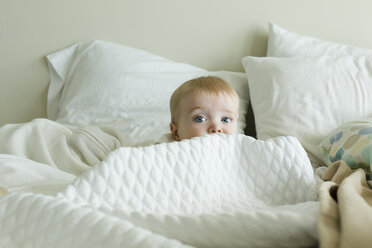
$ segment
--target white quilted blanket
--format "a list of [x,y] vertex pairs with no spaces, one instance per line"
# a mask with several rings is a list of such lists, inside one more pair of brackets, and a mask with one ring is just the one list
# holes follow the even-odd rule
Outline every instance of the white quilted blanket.
[[307,247],[317,245],[316,224],[318,209],[316,182],[310,162],[300,143],[294,137],[279,137],[271,140],[261,141],[242,135],[210,135],[180,142],[174,142],[136,148],[119,148],[108,155],[106,159],[79,177],[55,197],[40,194],[26,193],[12,193],[0,198],[0,247],[176,247]]

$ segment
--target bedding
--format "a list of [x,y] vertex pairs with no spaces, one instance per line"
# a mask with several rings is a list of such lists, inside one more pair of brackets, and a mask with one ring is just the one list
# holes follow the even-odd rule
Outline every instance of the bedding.
[[[371,92],[371,64],[368,49],[352,48],[346,45],[331,43],[293,33],[271,24],[268,54],[267,58],[246,57],[241,59],[246,73],[220,71],[212,72],[186,64],[177,63],[145,51],[103,41],[80,42],[47,56],[51,80],[48,95],[48,116],[51,120],[37,119],[28,123],[6,125],[0,129],[0,193],[0,247],[104,247],[282,247],[312,247],[318,244],[318,232],[324,228],[324,223],[318,222],[319,204],[317,192],[320,181],[314,173],[313,167],[323,164],[319,143],[333,128],[352,118],[361,118],[371,114],[368,96]],[[167,139],[169,119],[168,101],[173,90],[186,80],[202,75],[214,75],[222,77],[233,85],[241,99],[239,129],[243,132],[250,97],[255,116],[258,139],[242,135],[210,135],[177,142]],[[347,53],[335,57],[337,50]]]
[[322,153],[318,146],[323,139],[333,130],[345,123],[351,121],[364,119],[372,116],[368,95],[371,93],[371,66],[372,50],[323,40],[289,31],[273,23],[269,23],[269,37],[266,58],[260,58],[246,57],[242,58],[242,64],[247,74],[251,96],[251,102],[255,120],[255,126],[257,137],[261,139],[283,135],[292,135],[298,138],[307,151],[314,167],[327,164],[323,160]]
[[249,92],[245,73],[222,71],[211,72],[188,64],[178,63],[142,50],[104,41],[96,40],[77,43],[69,47],[48,55],[47,59],[50,73],[50,82],[47,107],[48,113],[48,118],[64,124],[75,126],[82,125],[91,125],[110,126],[119,129],[131,139],[132,143],[137,145],[152,144],[158,142],[164,134],[169,133],[170,112],[169,107],[169,99],[174,90],[184,82],[192,78],[209,75],[219,76],[229,82],[236,90],[240,98],[239,126],[239,132],[243,133],[246,125],[245,120],[249,98]]
[[188,246],[205,247],[306,247],[313,246],[317,243],[316,221],[319,205],[317,201],[317,182],[305,151],[295,137],[279,137],[265,141],[258,140],[244,135],[221,135],[217,134],[194,138],[190,140],[166,143],[143,147],[122,147],[109,154],[104,160],[80,175],[64,190],[60,191],[54,196],[33,193],[13,192],[0,198],[0,212],[2,227],[0,231],[0,246],[57,247],[123,247],[184,247]]
[[372,113],[369,97],[372,92],[372,61],[372,50],[319,39],[294,33],[270,22],[267,58],[243,57],[242,62],[248,78],[252,108],[255,116],[255,125],[258,139],[268,139],[281,135],[291,135],[296,136],[306,150],[317,175],[327,182],[320,183],[319,196],[320,207],[317,223],[318,242],[319,247],[370,247],[370,236],[368,231],[370,227],[372,212],[370,207],[371,199],[371,181],[367,181],[370,177],[370,135],[370,120]]
[[319,190],[320,200],[320,205],[318,227],[319,233],[320,247],[328,248],[329,247],[369,247],[372,241],[370,233],[370,229],[372,218],[372,211],[371,207],[372,195],[372,189],[367,185],[365,171],[361,169],[351,170],[349,166],[343,161],[338,161],[330,165],[323,178],[326,182],[321,185]]
[[[69,247],[100,247],[104,246],[161,247],[167,246],[188,247],[177,240],[172,240],[172,235],[157,234],[149,227],[143,227],[134,220],[127,219],[115,213],[104,212],[107,206],[96,207],[87,202],[81,205],[63,192],[67,187],[90,171],[97,174],[103,160],[120,147],[145,146],[164,141],[168,142],[170,116],[168,108],[169,97],[173,90],[186,80],[199,76],[212,75],[221,77],[233,85],[240,97],[239,130],[243,132],[248,101],[248,89],[247,80],[244,73],[221,71],[210,72],[187,64],[177,63],[144,51],[102,41],[90,41],[79,43],[51,54],[47,58],[51,79],[48,95],[48,119],[36,119],[28,123],[8,124],[0,128],[0,185],[1,203],[0,217],[2,225],[0,229],[0,246],[12,247],[17,246],[46,247],[54,246]],[[187,211],[185,203],[176,214],[169,211],[162,212],[151,224],[161,220],[160,216],[173,216],[181,221],[184,226],[192,226],[204,221],[205,216],[211,215],[211,221],[207,224],[212,228],[209,235],[214,235],[224,228],[223,224],[227,219],[232,227],[239,228],[244,224],[234,225],[240,217],[234,216],[227,218],[232,212],[225,209],[219,213],[207,213],[211,204],[201,200],[210,198],[217,183],[232,182],[219,175],[215,184],[207,187],[207,194],[201,194],[206,186],[197,183],[211,179],[205,170],[196,178],[191,177],[199,170],[193,169],[181,179],[186,181],[181,192],[174,191],[174,195],[164,195],[162,203],[176,204],[174,196],[184,197],[184,188],[189,186],[190,196],[201,202],[202,213],[196,212],[194,216],[182,211]],[[148,182],[142,182],[143,171],[138,175],[127,175],[114,181],[110,178],[103,179],[106,186],[136,181],[140,183],[136,188],[127,188],[132,196],[138,196],[138,186],[148,187]],[[299,203],[315,195],[306,194],[283,199],[294,204],[301,217],[314,214],[317,210],[317,203],[303,206]],[[149,204],[147,200],[153,190],[176,188],[172,181],[149,190],[147,197],[139,199],[144,205]],[[313,224],[310,220],[302,230],[305,236],[310,236],[308,243],[314,242]],[[152,171],[151,176],[157,180],[162,173],[175,173],[174,180],[180,171],[163,171],[156,167]],[[177,154],[165,156],[156,166],[167,161],[174,166],[179,158]],[[183,238],[187,243],[203,242],[213,244],[210,240],[197,241],[191,236],[201,234],[191,232]],[[187,165],[196,166],[204,160],[194,155]],[[169,148],[163,146],[162,150],[174,151],[178,149],[178,142]],[[238,208],[232,204],[231,210],[238,211],[243,206],[238,198]],[[137,158],[137,164],[143,164],[145,169],[150,164]],[[314,179],[309,177],[303,185],[312,185]],[[217,242],[234,242],[227,236]],[[218,228],[213,231],[214,220],[220,221]],[[289,210],[279,208],[278,213],[285,215]],[[147,149],[143,156],[152,149],[157,152],[156,145]],[[259,214],[271,217],[268,209]],[[93,230],[84,237],[81,230]],[[211,162],[207,160],[207,164],[210,168],[216,161]],[[131,216],[132,218],[143,209],[138,209]],[[178,228],[178,235],[184,233],[183,229]],[[93,190],[98,185],[90,181]],[[261,200],[257,199],[258,205],[253,207],[262,206]],[[167,230],[171,232],[174,226],[170,225]],[[306,167],[306,159],[300,166]],[[302,213],[303,209],[311,209],[306,213]],[[208,148],[209,153],[215,152],[212,148]],[[118,164],[116,169],[126,165]],[[116,197],[117,191],[109,197]],[[248,216],[245,221],[253,219]],[[131,161],[136,162],[134,155]]]
[[324,160],[328,166],[340,160],[345,161],[347,165],[349,165],[351,169],[355,169],[360,168],[364,169],[368,180],[371,180],[371,173],[372,135],[372,124],[371,120],[353,121],[344,124],[334,130],[320,143],[320,147],[322,154]]
[[287,57],[283,58],[271,57],[260,58],[256,57],[243,57],[242,62],[247,74],[250,91],[250,96],[256,124],[257,138],[262,139],[285,135],[291,135],[297,137],[306,150],[315,167],[325,165],[319,145],[330,132],[344,123],[372,116],[372,104],[370,96],[372,92],[372,61],[370,57],[362,56],[358,57],[352,56],[324,56],[316,57]]
[[[72,128],[66,126],[60,123],[46,119],[35,119],[27,123],[13,124],[8,124],[0,128],[0,154],[4,154],[0,159],[0,185],[12,192],[33,192],[53,195],[56,193],[55,189],[62,189],[74,180],[77,176],[90,169],[94,165],[100,162],[111,152],[119,147],[128,146],[132,144],[128,138],[120,130],[109,127],[99,126],[84,126]],[[170,139],[166,135],[162,140],[167,143]]]
[[27,123],[13,124],[8,124],[0,128],[0,154],[10,154],[29,159],[36,162],[49,165],[60,170],[74,175],[78,175],[91,168],[91,166],[101,161],[111,151],[122,146],[126,146],[125,138],[120,131],[111,128],[92,126],[86,126],[79,128],[72,129],[54,121],[46,119],[35,119]]
[[269,36],[266,57],[290,57],[301,56],[306,57],[319,56],[323,56],[327,55],[332,56],[372,56],[372,49],[368,49],[350,45],[328,41],[322,40],[314,37],[303,35],[287,30],[282,27],[273,23],[269,23]]

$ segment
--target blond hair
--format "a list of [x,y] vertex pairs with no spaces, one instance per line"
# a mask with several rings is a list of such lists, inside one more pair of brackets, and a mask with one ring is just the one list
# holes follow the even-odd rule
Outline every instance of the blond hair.
[[235,97],[239,100],[239,98],[234,88],[227,82],[221,78],[214,76],[204,76],[198,78],[192,79],[185,82],[174,91],[170,99],[171,122],[174,123],[176,118],[178,105],[182,97],[192,95],[196,95],[200,93],[207,93],[217,95],[222,94],[226,94],[230,96]]

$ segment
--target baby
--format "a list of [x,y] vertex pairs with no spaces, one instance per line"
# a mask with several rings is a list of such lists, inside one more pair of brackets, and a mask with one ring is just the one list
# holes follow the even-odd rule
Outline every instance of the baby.
[[236,92],[232,86],[224,80],[218,77],[212,76],[206,76],[187,81],[174,91],[171,97],[170,102],[171,119],[170,128],[174,140],[178,141],[208,134],[218,133],[231,134],[237,133],[237,125],[239,106],[239,98]]

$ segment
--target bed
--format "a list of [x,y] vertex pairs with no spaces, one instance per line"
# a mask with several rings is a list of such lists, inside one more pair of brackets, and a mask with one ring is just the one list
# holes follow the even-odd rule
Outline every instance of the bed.
[[[335,4],[316,1],[309,3],[266,1],[189,1],[185,2],[163,1],[105,1],[65,1],[61,4],[42,1],[1,3],[0,13],[5,39],[1,39],[1,79],[0,176],[0,247],[317,247],[368,247],[371,241],[368,231],[372,222],[371,202],[372,106],[370,98],[372,91],[372,37],[365,22],[371,18],[367,10],[372,6],[367,1],[345,2]],[[180,84],[192,78],[209,75],[221,77],[234,87],[240,98],[238,135],[209,135],[176,142],[171,139],[169,128],[169,97]]]

